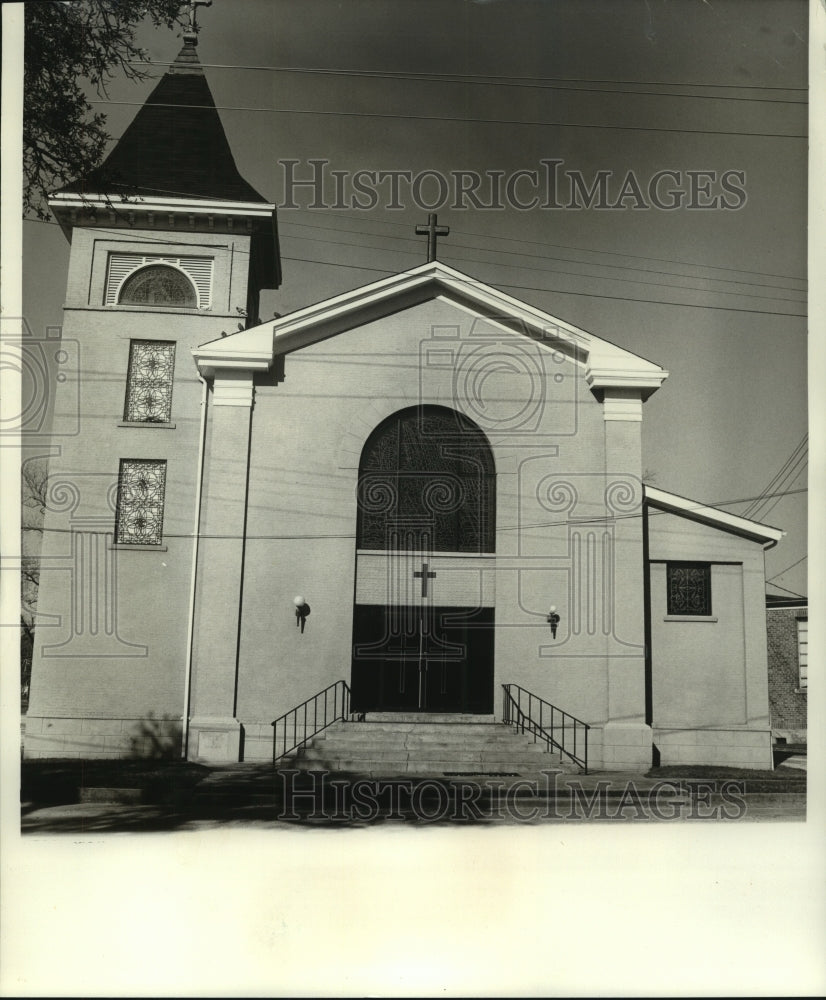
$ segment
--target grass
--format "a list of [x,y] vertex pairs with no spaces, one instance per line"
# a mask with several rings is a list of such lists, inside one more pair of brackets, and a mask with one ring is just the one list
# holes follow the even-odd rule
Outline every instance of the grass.
[[80,789],[101,787],[143,789],[143,799],[148,802],[163,802],[186,795],[209,771],[209,767],[180,760],[126,759],[55,759],[23,760],[21,767],[21,801],[43,805],[67,804],[79,801]]
[[745,781],[746,792],[806,792],[806,772],[791,769],[777,770],[765,770],[718,766],[680,765],[669,765],[650,769],[645,777],[671,781],[687,780],[712,781]]
[[[50,806],[78,803],[83,788],[140,789],[140,800],[145,804],[154,804],[185,811],[196,787],[214,769],[204,765],[178,760],[136,759],[104,759],[76,760],[55,758],[51,759],[23,760],[21,767],[21,800],[25,811]],[[806,792],[806,772],[791,769],[761,770],[714,766],[673,765],[649,769],[645,777],[680,783],[703,781],[715,782],[736,781],[744,783],[746,793]]]

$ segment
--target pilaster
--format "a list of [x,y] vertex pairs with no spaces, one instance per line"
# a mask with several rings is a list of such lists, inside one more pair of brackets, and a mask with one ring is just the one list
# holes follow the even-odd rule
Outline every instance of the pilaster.
[[607,495],[617,488],[626,490],[627,501],[614,521],[614,548],[616,607],[615,622],[623,643],[612,642],[608,648],[607,719],[602,730],[604,769],[637,771],[650,767],[652,759],[652,729],[646,724],[645,703],[645,621],[642,506],[641,461],[642,394],[640,388],[628,386],[606,386],[603,390],[603,408]]
[[253,374],[249,371],[217,369],[215,373],[211,419],[210,445],[203,489],[205,511],[201,527],[198,576],[198,609],[194,649],[188,747],[188,759],[203,761],[232,761],[240,759],[240,724],[235,717],[235,702],[242,585],[245,545],[245,523],[249,467],[249,444],[253,395]]

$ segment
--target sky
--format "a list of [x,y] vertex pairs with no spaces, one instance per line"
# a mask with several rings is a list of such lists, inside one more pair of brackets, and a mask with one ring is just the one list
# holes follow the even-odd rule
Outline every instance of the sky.
[[[423,263],[426,243],[413,232],[440,193],[432,174],[415,192],[403,179],[394,204],[388,181],[373,184],[377,205],[359,209],[349,185],[337,204],[332,171],[433,171],[447,177],[448,197],[437,213],[451,234],[439,242],[439,260],[661,365],[672,374],[644,407],[643,466],[656,486],[738,514],[750,513],[788,534],[765,558],[778,595],[806,594],[806,333],[807,5],[795,0],[305,0],[217,0],[199,11],[199,52],[241,174],[277,207],[283,264],[283,287],[262,299],[262,320]],[[30,221],[24,228],[24,314],[35,332],[60,323],[69,247],[57,226]],[[116,80],[100,105],[117,139],[155,84]],[[139,35],[160,76],[181,46],[177,33],[148,28]],[[307,186],[289,192],[287,160],[298,179],[312,177],[312,159],[326,160],[326,207],[310,208],[314,195]],[[590,188],[602,171],[607,181],[603,205],[572,205],[570,172]],[[455,171],[474,171],[482,177],[477,204],[455,196]],[[558,161],[555,205],[548,196],[543,161]],[[493,172],[503,177],[502,208],[488,207]],[[508,198],[503,187],[518,171],[537,172],[537,184],[526,173]],[[639,185],[620,203],[620,195],[630,172]],[[539,203],[526,211],[513,204],[539,194]],[[674,189],[685,192],[677,208],[666,207]],[[768,486],[785,495],[758,501]]]

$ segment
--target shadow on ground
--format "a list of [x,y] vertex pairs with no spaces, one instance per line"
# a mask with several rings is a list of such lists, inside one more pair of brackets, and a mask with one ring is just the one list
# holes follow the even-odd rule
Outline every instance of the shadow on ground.
[[[531,818],[521,803],[532,787],[524,780],[514,788],[514,779],[489,777],[476,780],[408,777],[375,779],[356,774],[275,770],[271,764],[243,765],[215,768],[195,764],[130,761],[96,762],[35,761],[23,763],[22,800],[22,833],[36,833],[174,830],[182,826],[259,822],[306,826],[360,827],[390,821],[426,824],[525,821]],[[542,781],[533,780],[533,788],[542,792]]]
[[[715,818],[712,814],[689,816],[699,783],[708,782],[718,788],[738,781],[741,795],[797,802],[797,813],[805,813],[806,774],[750,773],[728,768],[657,768],[643,776],[595,775],[566,777],[558,786],[552,773],[528,779],[502,776],[370,778],[357,774],[276,770],[268,763],[211,767],[188,762],[134,760],[102,761],[35,760],[22,762],[21,828],[24,834],[160,831],[247,823],[347,829],[387,823],[424,826],[547,822],[551,820],[590,820],[651,821],[687,818]],[[731,810],[722,819],[744,819],[749,809]]]

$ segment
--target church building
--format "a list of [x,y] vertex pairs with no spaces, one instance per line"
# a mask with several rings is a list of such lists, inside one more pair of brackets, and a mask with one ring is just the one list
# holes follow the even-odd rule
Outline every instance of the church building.
[[328,689],[343,717],[398,713],[513,720],[512,705],[556,705],[559,742],[587,728],[589,769],[645,771],[654,763],[771,767],[763,554],[783,533],[642,483],[641,431],[646,401],[668,377],[662,368],[436,260],[266,322],[259,320],[259,295],[281,283],[275,208],[239,175],[196,51],[196,36],[188,32],[181,51],[98,172],[54,194],[49,204],[71,245],[62,339],[77,346],[79,369],[58,385],[53,416],[59,455],[51,459],[34,658],[24,749],[27,757],[130,756],[167,750],[203,762],[269,760],[273,755],[273,722]]

